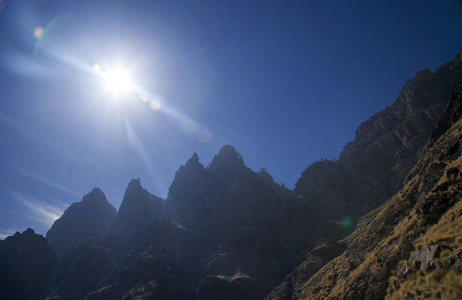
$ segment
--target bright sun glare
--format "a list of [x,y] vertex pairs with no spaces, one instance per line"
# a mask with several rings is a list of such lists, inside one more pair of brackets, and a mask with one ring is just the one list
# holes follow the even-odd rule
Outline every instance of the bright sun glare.
[[133,84],[129,76],[128,72],[117,68],[108,70],[104,74],[104,81],[108,90],[116,95],[117,95],[131,91],[133,88]]

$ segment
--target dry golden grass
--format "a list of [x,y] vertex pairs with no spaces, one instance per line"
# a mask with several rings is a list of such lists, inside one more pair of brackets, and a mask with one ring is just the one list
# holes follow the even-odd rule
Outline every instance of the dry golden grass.
[[[396,257],[407,257],[412,247],[439,242],[451,247],[462,246],[462,204],[459,200],[462,189],[461,185],[462,157],[454,157],[448,154],[449,150],[455,143],[462,142],[462,119],[423,155],[411,173],[410,179],[399,192],[364,224],[358,228],[351,236],[345,239],[349,247],[343,254],[326,265],[306,282],[301,293],[301,299],[326,299],[363,298],[370,287],[389,279],[387,299],[462,299],[462,276],[447,269],[445,263],[451,251],[441,251],[439,260],[435,262],[435,270],[424,273],[419,271],[411,275],[403,282],[402,278],[384,273],[384,269],[396,275],[397,269],[401,269],[407,265],[406,260],[396,261]],[[431,221],[438,223],[428,228],[428,216],[437,218]],[[425,205],[425,212],[420,211],[422,203]],[[459,172],[447,172],[451,169],[458,169]],[[445,214],[444,209],[449,209]]]
[[[431,227],[417,239],[415,244],[417,251],[424,244],[432,244],[439,243],[445,247],[440,253],[438,258],[435,261],[435,269],[423,272],[418,271],[408,277],[401,285],[398,279],[393,275],[389,280],[389,285],[387,299],[393,300],[404,299],[462,299],[462,274],[458,274],[448,269],[447,261],[449,256],[454,252],[450,249],[457,249],[462,247],[462,201],[460,201],[460,191],[453,186],[449,186],[448,191],[452,197],[456,197],[459,201],[440,218],[439,222]],[[458,159],[446,168],[448,169],[455,167],[460,168],[462,160]],[[445,175],[439,182],[439,185],[452,180]],[[458,178],[452,178],[453,182],[460,181],[460,173]],[[408,265],[403,260],[400,265]]]

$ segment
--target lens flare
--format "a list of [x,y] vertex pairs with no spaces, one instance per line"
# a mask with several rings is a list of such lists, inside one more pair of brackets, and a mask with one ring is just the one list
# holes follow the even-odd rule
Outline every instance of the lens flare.
[[205,144],[210,142],[212,139],[212,134],[210,130],[206,129],[202,130],[201,130],[198,135],[198,138],[200,142]]
[[94,64],[92,67],[93,70],[97,72],[101,71],[101,66],[98,64]]
[[352,226],[352,222],[350,218],[348,217],[344,217],[341,221],[341,225],[346,228],[348,228]]
[[154,110],[159,110],[161,107],[161,103],[157,100],[152,100],[150,103],[150,107]]
[[146,96],[142,95],[139,95],[139,99],[144,103],[147,103],[148,100]]
[[42,27],[36,27],[34,31],[34,33],[33,33],[35,38],[40,38],[44,35],[43,34],[44,31]]

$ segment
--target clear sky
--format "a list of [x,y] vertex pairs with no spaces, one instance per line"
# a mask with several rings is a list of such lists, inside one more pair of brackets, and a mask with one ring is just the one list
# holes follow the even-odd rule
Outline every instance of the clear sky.
[[[353,140],[357,126],[378,111],[393,103],[404,83],[423,68],[435,69],[452,58],[462,46],[462,1],[190,1],[138,1],[0,0],[0,237],[31,227],[43,235],[68,205],[79,200],[94,187],[102,188],[111,203],[118,209],[129,179],[140,178],[143,186],[155,195],[165,198],[176,171],[195,151],[206,166],[223,145],[231,144],[241,153],[247,166],[256,172],[264,166],[275,180],[291,188],[307,166],[317,160],[337,158],[346,142]],[[116,84],[108,79],[115,76],[123,77]]]

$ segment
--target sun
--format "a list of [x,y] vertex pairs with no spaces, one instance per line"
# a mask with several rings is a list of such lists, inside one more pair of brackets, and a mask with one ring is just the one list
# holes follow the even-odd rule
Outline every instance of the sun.
[[114,69],[108,69],[105,73],[104,71],[103,79],[106,86],[106,89],[117,96],[128,92],[132,91],[134,86],[128,72],[120,68],[116,68]]

